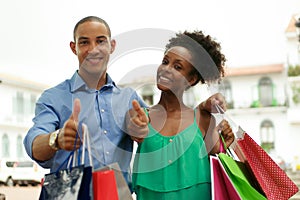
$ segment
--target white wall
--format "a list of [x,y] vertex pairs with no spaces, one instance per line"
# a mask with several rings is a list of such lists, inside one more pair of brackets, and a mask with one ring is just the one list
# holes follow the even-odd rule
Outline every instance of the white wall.
[[32,118],[34,115],[34,113],[26,113],[17,115],[13,112],[14,100],[18,91],[23,93],[25,107],[29,108],[30,97],[33,93],[38,99],[40,95],[46,86],[38,83],[33,83],[29,81],[23,80],[18,80],[14,77],[10,77],[5,75],[1,75],[0,80],[2,80],[2,83],[0,83],[0,92],[1,96],[0,101],[0,159],[3,155],[2,148],[2,143],[3,135],[7,134],[9,141],[9,157],[12,159],[27,159],[28,157],[26,153],[23,145],[22,144],[23,152],[23,158],[17,158],[17,137],[21,134],[22,141],[32,124]]

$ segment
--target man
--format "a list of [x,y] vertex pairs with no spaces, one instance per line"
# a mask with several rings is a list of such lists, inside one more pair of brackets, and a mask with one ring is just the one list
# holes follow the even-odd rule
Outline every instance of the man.
[[[93,164],[94,169],[116,162],[120,165],[126,180],[130,186],[131,181],[130,172],[130,163],[132,155],[133,146],[133,142],[129,135],[124,132],[124,124],[126,112],[132,107],[131,102],[136,99],[142,107],[147,107],[144,103],[133,89],[129,88],[119,88],[113,81],[106,71],[110,56],[113,53],[116,46],[116,41],[111,38],[111,32],[109,26],[103,19],[93,16],[89,16],[80,20],[76,25],[73,33],[74,41],[70,43],[71,50],[78,58],[79,64],[79,68],[70,79],[68,79],[56,86],[45,91],[36,103],[35,117],[33,119],[34,124],[30,129],[24,139],[24,146],[29,156],[43,167],[50,168],[51,173],[59,169],[63,169],[67,167],[65,161],[71,151],[80,147],[81,141],[76,138],[77,132],[82,138],[81,127],[81,123],[85,123],[89,129]],[[89,164],[88,156],[85,156],[85,163]]]
[[[74,28],[74,42],[70,42],[70,46],[73,53],[78,57],[79,63],[79,69],[71,78],[54,87],[47,90],[42,94],[36,105],[36,114],[33,120],[34,124],[27,134],[24,140],[24,145],[29,156],[45,168],[50,168],[51,173],[56,171],[65,160],[69,154],[71,150],[79,148],[81,144],[80,140],[74,145],[77,132],[81,134],[81,123],[85,123],[88,126],[90,134],[94,169],[98,168],[117,161],[124,173],[125,179],[129,181],[129,166],[132,155],[133,143],[129,135],[125,134],[122,128],[125,115],[129,108],[133,99],[137,100],[144,106],[146,106],[133,89],[128,88],[122,89],[115,85],[111,78],[106,72],[110,56],[113,52],[116,45],[116,41],[112,39],[110,29],[107,23],[103,20],[94,16],[89,16],[79,21]],[[89,163],[87,156],[86,163]],[[66,165],[61,167],[66,169]]]

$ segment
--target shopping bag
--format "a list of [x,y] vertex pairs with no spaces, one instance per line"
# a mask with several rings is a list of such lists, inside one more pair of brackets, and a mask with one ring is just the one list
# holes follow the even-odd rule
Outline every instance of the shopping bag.
[[[95,189],[97,194],[104,192],[107,193],[111,193],[112,198],[116,198],[116,196],[121,200],[133,200],[130,190],[127,183],[124,178],[123,174],[120,168],[118,163],[113,163],[98,169],[93,172],[93,186],[94,196],[95,194]],[[116,184],[116,187],[111,190],[104,189],[109,186],[107,186],[101,187],[102,182],[97,183],[95,178],[98,176],[100,172],[105,172],[110,174],[108,182],[110,183],[110,186]],[[115,176],[113,177],[112,178],[112,173]],[[94,197],[96,200],[95,196]]]
[[[90,199],[90,194],[89,189],[91,181],[91,177],[92,169],[91,167],[86,167],[83,165],[76,166],[71,166],[66,169],[58,170],[52,173],[46,174],[43,179],[41,192],[40,195],[39,200],[61,200],[59,199],[74,200],[79,199],[81,200]],[[65,164],[66,161],[72,161],[74,155],[74,151],[69,154],[69,156],[61,166]]]
[[278,165],[273,160],[247,133],[243,131],[242,137],[237,140],[237,144],[235,148],[236,153],[240,159],[246,162],[253,173],[265,194],[268,199],[273,200],[284,200],[288,199],[299,191],[299,189],[297,186]]
[[257,200],[262,200],[267,198],[264,195],[260,193],[261,191],[258,184],[257,184],[256,180],[246,166],[245,163],[235,160],[231,157],[226,154],[222,153],[218,153],[218,157],[222,165],[226,171],[238,193],[242,199]]
[[220,153],[217,154],[216,157],[210,156],[211,160],[211,169],[212,189],[212,196],[214,200],[223,200],[232,199],[237,200],[244,199],[255,200],[266,199],[262,193],[256,180],[251,173],[247,168],[245,163],[236,160],[236,158],[229,148],[226,147],[225,141],[222,135],[220,133],[219,139]]
[[241,200],[241,198],[230,179],[221,163],[219,161],[218,157],[214,156],[210,156],[210,162],[211,178],[211,182],[212,200]]
[[229,121],[230,125],[237,128],[235,134],[236,140],[231,146],[240,161],[246,164],[249,172],[250,170],[257,181],[266,197],[271,200],[284,200],[288,199],[299,191],[299,189],[297,186],[264,150],[252,139],[248,133],[247,133],[239,126],[227,115],[225,113],[220,106],[216,105],[217,110],[219,110],[219,114],[223,115],[223,118]]
[[79,192],[82,181],[84,170],[84,166],[76,166],[75,168],[69,169],[60,170],[60,171],[48,174],[45,175],[41,193],[39,200],[58,200],[62,199],[71,200],[78,199]]
[[[91,199],[90,189],[92,177],[92,166],[87,166],[87,167],[83,164],[85,155],[85,143],[86,145],[85,139],[83,142],[81,158],[81,162],[79,162],[80,155],[76,156],[77,151],[72,151],[67,158],[61,165],[62,166],[68,162],[68,166],[67,169],[60,169],[61,167],[55,172],[47,174],[44,177],[42,185],[42,189],[40,195],[39,200],[62,200],[60,199],[67,200],[87,200]],[[87,127],[83,123],[83,132],[84,138],[88,137]],[[88,150],[90,158],[91,160],[90,152],[92,151]],[[75,165],[77,161],[77,166]]]
[[93,194],[94,200],[118,200],[117,184],[116,183],[114,172],[113,170],[105,170],[101,171],[98,171],[93,173]]

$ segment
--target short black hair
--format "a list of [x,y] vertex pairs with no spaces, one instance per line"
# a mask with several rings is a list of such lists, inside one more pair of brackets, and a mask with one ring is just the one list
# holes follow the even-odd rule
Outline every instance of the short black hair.
[[100,18],[96,16],[88,16],[84,18],[83,18],[79,21],[77,23],[74,28],[73,33],[73,38],[75,42],[75,35],[77,30],[79,26],[80,25],[86,22],[89,22],[94,21],[99,22],[103,24],[104,24],[108,31],[109,37],[111,37],[111,31],[109,26],[107,22],[101,18]]

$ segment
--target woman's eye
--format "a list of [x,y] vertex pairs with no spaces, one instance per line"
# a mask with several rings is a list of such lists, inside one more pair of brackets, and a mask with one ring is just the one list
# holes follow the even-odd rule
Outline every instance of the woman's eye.
[[163,59],[162,62],[162,64],[167,64],[169,62],[165,59]]
[[182,69],[181,68],[181,66],[177,65],[175,65],[174,68],[178,70]]

